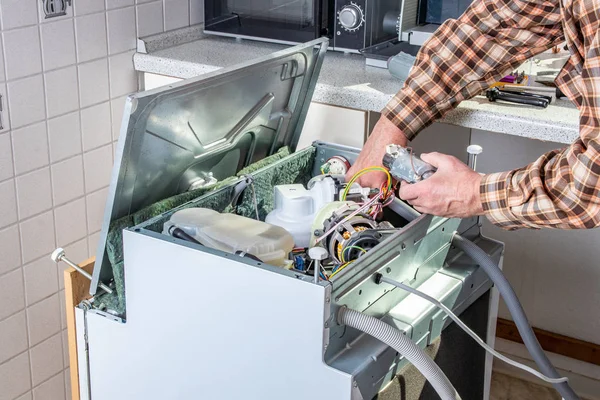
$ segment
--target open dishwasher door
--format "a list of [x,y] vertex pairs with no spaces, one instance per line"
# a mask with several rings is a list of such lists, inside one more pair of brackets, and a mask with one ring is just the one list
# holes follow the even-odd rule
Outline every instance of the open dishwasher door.
[[[140,399],[317,399],[370,400],[392,382],[399,384],[407,399],[435,398],[427,384],[411,368],[402,355],[356,331],[336,324],[335,315],[340,306],[347,306],[391,323],[433,355],[465,399],[485,399],[485,381],[491,365],[483,352],[453,328],[439,311],[402,292],[374,284],[373,274],[380,273],[422,289],[470,320],[481,337],[488,335],[489,281],[479,268],[450,245],[454,231],[474,241],[499,262],[504,246],[481,236],[477,219],[453,220],[421,215],[399,200],[387,216],[393,228],[363,256],[331,279],[316,280],[304,271],[272,265],[205,245],[175,238],[162,231],[176,212],[197,207],[263,220],[274,209],[273,192],[276,185],[307,184],[320,173],[322,163],[334,156],[354,162],[360,150],[322,142],[296,152],[296,147],[328,41],[321,39],[233,68],[128,97],[92,283],[92,298],[76,308],[78,343],[80,398],[97,400]],[[97,282],[111,285],[114,294],[103,293]]]

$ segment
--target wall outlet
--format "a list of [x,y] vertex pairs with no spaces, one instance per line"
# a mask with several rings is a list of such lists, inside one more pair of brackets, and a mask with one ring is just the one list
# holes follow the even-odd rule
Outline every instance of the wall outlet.
[[66,14],[67,7],[72,5],[72,0],[41,0],[43,5],[43,9],[45,14],[45,19],[56,17],[67,15]]

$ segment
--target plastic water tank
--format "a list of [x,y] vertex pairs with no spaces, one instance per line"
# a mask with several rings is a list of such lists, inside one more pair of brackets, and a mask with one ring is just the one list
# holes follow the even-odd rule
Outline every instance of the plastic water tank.
[[335,181],[331,178],[326,178],[310,182],[313,186],[308,190],[302,185],[298,184],[284,185],[279,185],[274,188],[274,202],[275,208],[272,212],[268,214],[265,221],[270,224],[282,227],[291,234],[294,239],[295,247],[308,247],[311,235],[311,226],[317,212],[325,205],[333,201],[335,196],[336,188]]

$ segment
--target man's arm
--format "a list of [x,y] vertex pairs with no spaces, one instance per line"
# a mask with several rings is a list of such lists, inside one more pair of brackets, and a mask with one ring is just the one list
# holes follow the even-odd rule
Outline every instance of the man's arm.
[[475,0],[459,19],[446,21],[424,45],[420,51],[402,90],[390,101],[382,113],[411,140],[424,128],[466,99],[474,97],[530,58],[550,48],[563,40],[559,0]]
[[[349,172],[350,176],[363,168],[373,165],[380,165],[387,144],[394,143],[406,145],[408,139],[414,138],[418,132],[456,106],[460,101],[473,97],[529,58],[562,41],[561,17],[558,0],[474,0],[474,2],[459,19],[446,21],[422,47],[403,89],[390,101],[383,111],[383,115],[367,141],[359,157]],[[383,174],[369,174],[359,180],[363,185],[379,187],[384,179]]]
[[[581,11],[582,16],[580,23],[582,33],[585,37],[582,52],[585,58],[580,79],[576,78],[576,85],[579,90],[580,112],[580,138],[567,148],[545,154],[526,167],[508,172],[487,175],[482,178],[480,189],[482,203],[486,216],[494,223],[507,229],[548,227],[564,229],[588,229],[600,226],[600,31],[600,16],[591,4],[590,9]],[[565,81],[571,78],[564,74]]]

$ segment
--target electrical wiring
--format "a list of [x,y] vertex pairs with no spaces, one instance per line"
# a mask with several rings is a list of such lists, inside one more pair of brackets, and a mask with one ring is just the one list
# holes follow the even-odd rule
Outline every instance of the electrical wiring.
[[382,172],[386,174],[387,180],[387,184],[384,190],[382,186],[382,190],[384,193],[384,199],[392,190],[392,179],[390,174],[388,170],[382,167],[372,166],[374,167],[368,167],[361,170],[356,173],[350,180],[347,184],[340,198],[341,201],[345,201],[346,197],[352,186],[356,181],[359,178],[363,175],[370,172]]
[[445,312],[454,322],[478,343],[482,347],[491,354],[501,360],[515,367],[523,370],[533,375],[542,380],[552,384],[565,382],[569,379],[565,377],[559,378],[551,378],[530,367],[515,361],[501,354],[488,345],[446,306],[434,298],[416,289],[397,281],[384,277],[379,274],[380,278],[379,281],[392,285],[416,295],[428,301]]
[[358,246],[348,246],[344,248],[341,254],[341,259],[342,263],[344,263],[346,262],[345,258],[345,254],[347,250],[355,248],[353,249],[356,249],[362,251],[363,254],[367,252],[366,250]]
[[341,265],[339,268],[335,269],[329,277],[329,281],[330,280],[336,275],[349,265],[353,263],[353,261],[351,261]]

